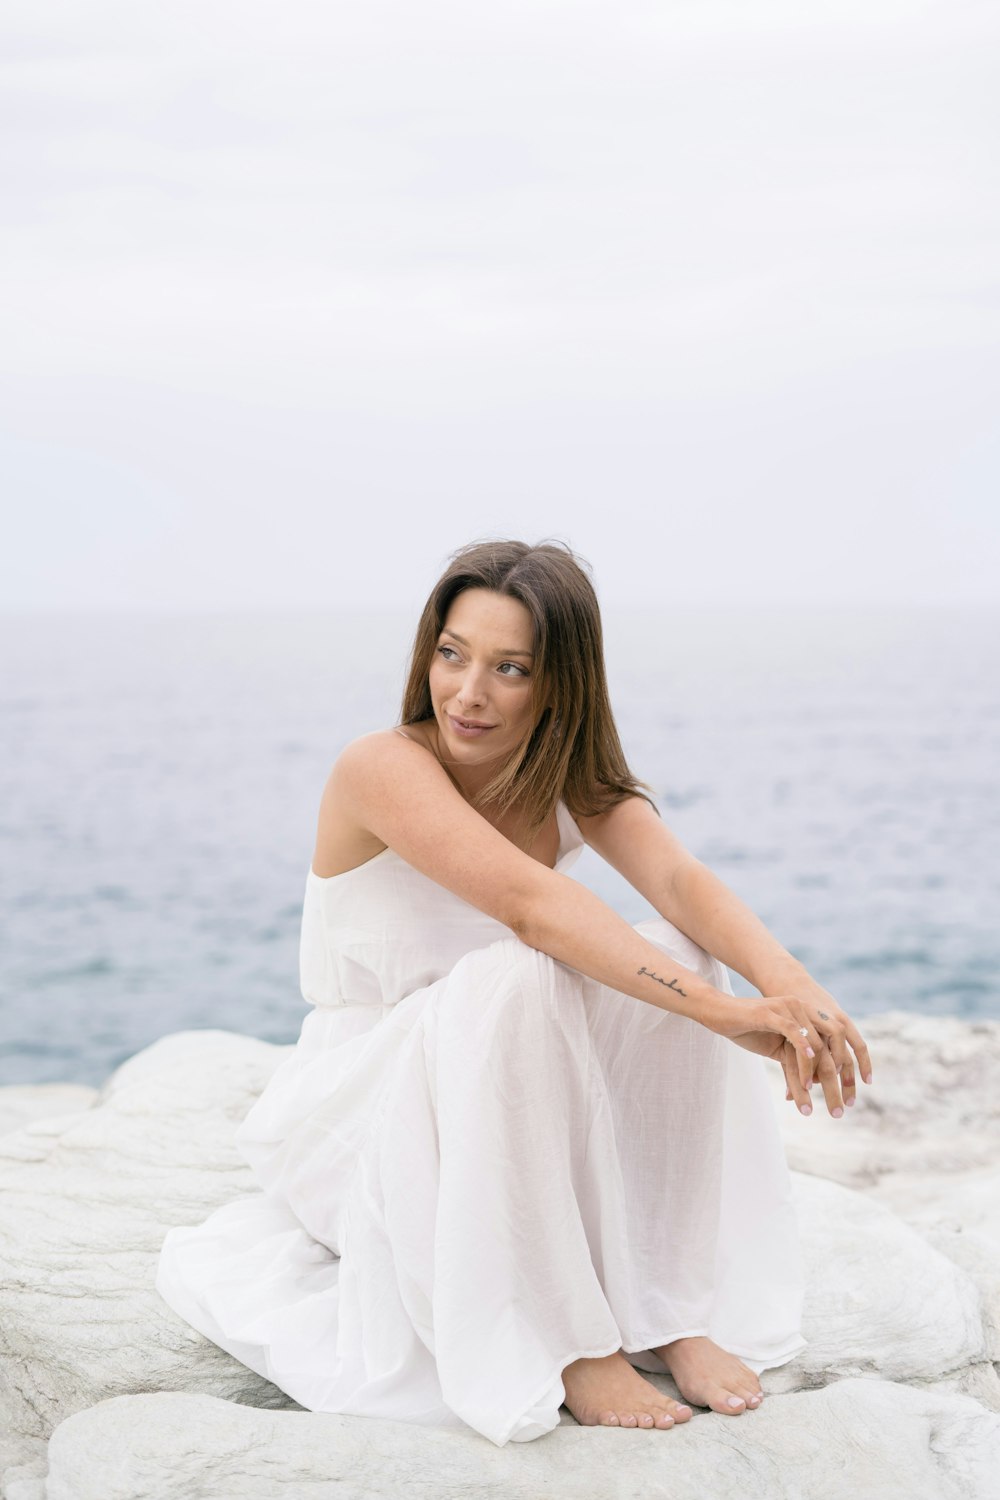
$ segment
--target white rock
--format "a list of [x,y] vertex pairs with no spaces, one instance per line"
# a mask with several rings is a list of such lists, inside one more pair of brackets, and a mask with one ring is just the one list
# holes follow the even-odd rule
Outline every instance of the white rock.
[[80,1112],[91,1107],[98,1097],[98,1090],[88,1086],[63,1083],[34,1085],[12,1085],[0,1087],[0,1138],[36,1120]]
[[[893,1210],[916,1229],[932,1247],[962,1268],[978,1289],[988,1359],[1000,1359],[1000,1107],[995,1080],[1000,1070],[1000,1022],[911,1016],[896,1012],[863,1020],[861,1026],[873,1054],[875,1083],[870,1089],[859,1083],[858,1104],[839,1121],[829,1117],[819,1089],[813,1091],[814,1114],[806,1119],[784,1100],[780,1070],[769,1070],[789,1162],[800,1171],[856,1187]],[[996,1388],[977,1375],[977,1390]],[[953,1371],[959,1385],[965,1377]]]
[[611,1500],[667,1496],[674,1500],[838,1500],[850,1495],[877,1500],[993,1500],[1000,1459],[1000,1419],[967,1398],[931,1393],[875,1380],[854,1379],[813,1392],[769,1397],[758,1411],[735,1418],[705,1412],[668,1432],[562,1426],[536,1442],[497,1448],[476,1434],[310,1413],[255,1411],[206,1397],[177,1394],[139,1395],[109,1400],[64,1421],[51,1440],[47,1500],[272,1500],[278,1492],[303,1500],[441,1499],[445,1495],[471,1500]]
[[1000,1260],[1000,1169],[967,1174],[940,1187],[933,1203],[924,1205],[907,1213],[912,1223],[951,1229],[955,1232],[974,1231],[995,1245]]
[[802,1330],[810,1345],[791,1365],[774,1373],[774,1378],[812,1386],[843,1375],[874,1374],[889,1380],[932,1379],[988,1358],[978,1290],[968,1274],[882,1205],[835,1183],[796,1173],[795,1200],[808,1287]]
[[37,1461],[38,1444],[64,1416],[113,1394],[153,1389],[207,1391],[253,1404],[295,1404],[188,1327],[161,1300],[154,1288],[155,1266],[166,1229],[175,1223],[199,1223],[216,1205],[254,1189],[253,1177],[232,1146],[232,1133],[286,1050],[225,1033],[190,1033],[163,1040],[119,1069],[90,1110],[37,1120],[0,1140],[0,1194],[5,1197],[0,1233],[0,1464]]
[[[235,1128],[287,1050],[225,1032],[191,1032],[167,1037],[119,1067],[101,1090],[70,1099],[69,1115],[44,1108],[0,1142],[0,1191],[8,1193],[0,1223],[0,1420],[9,1430],[4,1494],[11,1500],[43,1500],[44,1443],[54,1427],[48,1499],[258,1496],[281,1491],[298,1496],[489,1495],[657,1495],[841,1500],[850,1489],[862,1497],[984,1496],[984,1453],[995,1463],[1000,1385],[990,1362],[1000,1348],[1000,1257],[995,1255],[998,1121],[993,1082],[1000,1056],[1000,1026],[897,1017],[867,1024],[882,1093],[839,1122],[784,1113],[792,1157],[806,1168],[794,1181],[809,1282],[805,1328],[810,1347],[792,1364],[764,1376],[769,1395],[760,1411],[737,1419],[700,1414],[686,1431],[642,1434],[578,1428],[571,1418],[540,1442],[498,1450],[477,1435],[300,1412],[293,1402],[189,1328],[156,1295],[153,1278],[164,1233],[169,1225],[199,1223],[217,1206],[256,1187],[231,1142]],[[885,1205],[897,1191],[909,1224]],[[933,1142],[936,1109],[948,1142]],[[822,1179],[821,1168],[867,1194]],[[960,1075],[962,1098],[948,1094]]]
[[921,1388],[932,1391],[939,1391],[971,1397],[993,1412],[1000,1415],[1000,1374],[995,1363],[989,1361],[966,1367],[937,1380],[920,1382]]
[[874,1083],[870,1087],[859,1081],[857,1105],[837,1121],[828,1114],[820,1088],[813,1089],[813,1114],[806,1118],[784,1099],[784,1082],[779,1068],[768,1067],[790,1166],[864,1190],[875,1190],[895,1208],[935,1201],[940,1187],[960,1174],[995,1168],[1000,1159],[1000,1090],[996,1086],[1000,1060],[1000,1021],[965,1021],[892,1012],[882,1016],[862,1018],[859,1025],[872,1053]]

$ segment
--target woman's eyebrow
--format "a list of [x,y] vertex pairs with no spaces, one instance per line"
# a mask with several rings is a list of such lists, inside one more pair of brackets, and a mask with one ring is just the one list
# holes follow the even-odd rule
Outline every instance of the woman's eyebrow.
[[[533,655],[533,652],[516,649],[504,649],[495,651],[493,655],[506,657],[513,656],[522,656],[531,659]],[[447,634],[464,646],[468,647],[469,643],[465,639],[455,632],[449,629],[443,629],[441,634]]]

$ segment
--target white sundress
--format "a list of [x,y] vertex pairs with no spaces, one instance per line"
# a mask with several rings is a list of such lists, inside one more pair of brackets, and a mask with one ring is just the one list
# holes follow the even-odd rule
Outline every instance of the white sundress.
[[[235,1135],[261,1190],[221,1206],[200,1225],[169,1230],[158,1263],[156,1290],[183,1319],[308,1409],[474,1429],[496,1444],[538,1438],[559,1424],[566,1364],[622,1350],[640,1370],[664,1371],[651,1348],[681,1336],[708,1335],[758,1371],[785,1363],[805,1346],[800,1331],[802,1283],[790,1182],[762,1060],[687,1019],[601,985],[538,950],[386,849],[359,868],[326,879],[308,873],[301,937],[301,990],[310,1007],[295,1048],[277,1068]],[[732,994],[727,969],[671,924],[657,918],[635,928],[672,958]],[[567,873],[584,840],[562,802],[557,870]]]

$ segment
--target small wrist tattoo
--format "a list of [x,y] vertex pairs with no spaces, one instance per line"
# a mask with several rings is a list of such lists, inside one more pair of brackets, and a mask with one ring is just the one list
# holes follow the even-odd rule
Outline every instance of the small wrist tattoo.
[[670,988],[680,995],[686,997],[687,992],[682,989],[675,979],[668,981],[657,975],[643,966],[638,970],[639,975],[646,975],[652,978],[665,987]]

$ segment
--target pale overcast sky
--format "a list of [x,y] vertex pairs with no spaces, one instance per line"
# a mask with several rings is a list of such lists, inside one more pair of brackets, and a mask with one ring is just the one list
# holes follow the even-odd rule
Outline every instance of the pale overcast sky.
[[997,130],[999,13],[996,5],[885,0],[503,0],[271,0],[5,0],[1,20],[0,467],[6,510],[0,596],[11,607],[283,608],[419,603],[451,548],[481,535],[562,536],[591,561],[606,603],[993,602],[997,596],[999,221]]

